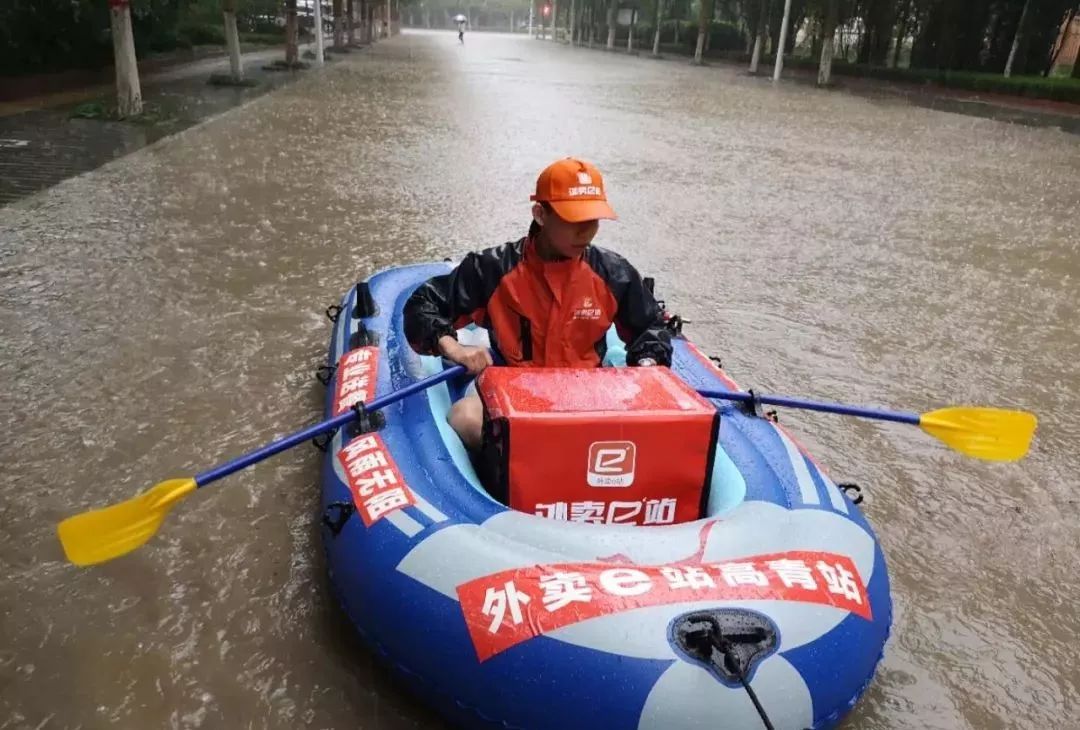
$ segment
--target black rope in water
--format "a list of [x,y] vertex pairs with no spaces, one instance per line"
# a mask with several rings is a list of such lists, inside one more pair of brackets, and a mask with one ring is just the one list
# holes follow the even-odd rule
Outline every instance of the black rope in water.
[[730,642],[713,634],[713,645],[723,653],[728,667],[737,677],[753,704],[767,730],[775,730],[764,708],[746,678],[737,657],[733,654]]
[[[732,626],[726,633],[719,619],[713,615],[697,613],[688,615],[675,632],[676,641],[695,660],[707,662],[726,682],[735,677],[748,695],[766,730],[775,730],[770,718],[747,679],[746,671],[756,654],[775,645],[776,639],[764,627],[743,621],[743,625]],[[735,646],[752,648],[745,666]]]

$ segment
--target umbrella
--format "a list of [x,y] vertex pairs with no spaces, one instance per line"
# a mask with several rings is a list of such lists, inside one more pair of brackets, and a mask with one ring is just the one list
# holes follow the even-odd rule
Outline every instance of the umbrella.
[[465,22],[467,21],[467,17],[465,15],[459,14],[454,17],[454,21],[457,22]]

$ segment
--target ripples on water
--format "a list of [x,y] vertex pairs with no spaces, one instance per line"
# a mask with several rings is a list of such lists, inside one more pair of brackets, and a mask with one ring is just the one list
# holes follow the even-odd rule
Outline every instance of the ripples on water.
[[375,47],[200,126],[0,211],[0,413],[9,436],[3,447],[0,688],[4,727],[436,727],[438,722],[391,686],[357,643],[326,590],[315,526],[317,454],[300,448],[230,479],[178,509],[151,544],[121,561],[83,572],[64,565],[52,529],[61,516],[128,496],[162,478],[202,469],[318,418],[320,392],[309,374],[321,363],[329,330],[320,310],[359,277],[391,264],[452,256],[523,235],[533,177],[551,159],[571,153],[593,159],[605,173],[620,222],[604,225],[598,242],[622,251],[657,282],[669,305],[694,322],[688,332],[745,384],[777,392],[922,410],[952,402],[1030,408],[1043,418],[1034,451],[1019,465],[973,463],[904,428],[792,411],[783,415],[836,476],[861,482],[870,493],[865,508],[886,548],[895,589],[896,625],[877,679],[849,725],[862,728],[1051,727],[1076,716],[1077,546],[1078,334],[1077,141],[1067,135],[785,83],[777,87],[727,66],[701,69],[476,33],[462,49],[452,34],[412,34]]

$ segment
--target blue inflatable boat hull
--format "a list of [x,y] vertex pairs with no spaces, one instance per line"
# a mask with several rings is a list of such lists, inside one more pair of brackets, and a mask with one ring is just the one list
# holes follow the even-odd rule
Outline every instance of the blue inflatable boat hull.
[[[711,611],[737,611],[768,628],[769,644],[750,665],[747,679],[776,728],[832,728],[854,705],[871,680],[889,634],[892,610],[885,559],[871,528],[854,504],[778,424],[723,403],[709,515],[697,522],[659,527],[582,524],[517,513],[491,499],[480,486],[467,456],[445,422],[445,412],[463,384],[441,385],[387,408],[376,440],[345,428],[330,441],[322,476],[323,537],[331,582],[350,621],[378,655],[454,725],[471,728],[648,729],[764,727],[741,683],[687,651],[677,636],[679,623]],[[384,395],[440,370],[442,362],[413,353],[403,335],[402,308],[410,293],[427,278],[448,271],[448,263],[393,268],[370,277],[371,312],[353,288],[343,299],[331,340],[329,365],[339,366],[328,387],[327,416],[340,409],[346,355],[360,328],[376,336],[364,372],[373,375],[365,396]],[[734,383],[684,338],[677,337],[672,370],[695,388],[734,389]],[[401,486],[409,502],[395,506],[390,490]]]

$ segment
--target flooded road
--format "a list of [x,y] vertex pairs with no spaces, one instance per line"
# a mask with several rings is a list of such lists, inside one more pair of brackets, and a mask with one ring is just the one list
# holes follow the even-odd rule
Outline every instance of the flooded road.
[[731,67],[704,68],[569,48],[508,36],[416,33],[387,41],[237,109],[0,211],[0,412],[6,437],[0,449],[0,728],[433,728],[440,723],[394,686],[353,636],[328,591],[316,527],[318,452],[300,447],[229,479],[177,508],[151,544],[121,560],[84,571],[64,563],[53,528],[66,515],[125,498],[166,477],[193,474],[319,418],[322,390],[311,374],[323,359],[330,328],[321,311],[357,279],[388,265],[452,256],[524,235],[534,175],[553,158],[572,153],[597,162],[621,221],[603,225],[597,242],[623,252],[657,283],[670,308],[692,321],[688,333],[745,385],[773,392],[917,410],[965,402],[1031,409],[1042,418],[1032,454],[1015,466],[970,461],[912,429],[827,415],[781,414],[835,478],[864,485],[865,509],[885,547],[895,592],[896,625],[874,683],[847,728],[1063,728],[1080,717],[1076,559],[1080,546],[1077,443],[1080,439],[1080,227],[1080,143],[1075,136],[792,84],[746,78]]

